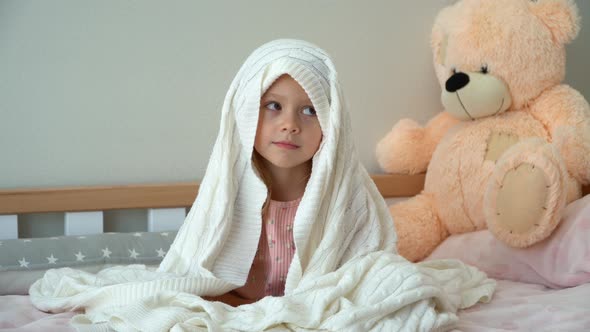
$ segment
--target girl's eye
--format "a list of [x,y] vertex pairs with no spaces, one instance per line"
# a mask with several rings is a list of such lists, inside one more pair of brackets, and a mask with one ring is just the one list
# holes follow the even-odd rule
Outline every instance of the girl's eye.
[[265,105],[265,106],[267,109],[275,111],[281,110],[281,105],[279,103],[275,102],[270,102]]
[[303,114],[310,116],[315,116],[316,114],[316,112],[314,108],[310,106],[308,106],[303,109]]

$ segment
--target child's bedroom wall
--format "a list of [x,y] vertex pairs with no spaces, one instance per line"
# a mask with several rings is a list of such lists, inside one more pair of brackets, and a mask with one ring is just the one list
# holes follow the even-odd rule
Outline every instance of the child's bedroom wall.
[[[352,116],[356,145],[363,162],[371,172],[378,172],[373,150],[377,141],[403,116],[425,121],[440,110],[439,89],[434,77],[429,46],[429,34],[434,17],[438,10],[452,1],[356,1],[352,0],[256,1],[84,1],[64,0],[48,1],[6,0],[0,3],[0,188],[124,184],[198,180],[202,178],[217,131],[221,104],[234,74],[247,55],[259,45],[274,38],[287,37],[306,39],[326,49],[335,59]],[[590,77],[588,67],[590,56],[590,29],[584,28],[575,42],[568,49],[568,82],[590,99]],[[590,1],[582,0],[578,3],[582,17],[590,23]]]

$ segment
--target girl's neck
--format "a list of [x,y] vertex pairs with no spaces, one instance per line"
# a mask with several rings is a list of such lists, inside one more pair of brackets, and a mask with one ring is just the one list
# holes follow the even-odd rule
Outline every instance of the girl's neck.
[[310,162],[291,168],[278,168],[268,164],[268,168],[270,172],[272,188],[271,189],[271,199],[277,201],[290,201],[295,200],[303,196],[307,182],[311,173],[311,162]]

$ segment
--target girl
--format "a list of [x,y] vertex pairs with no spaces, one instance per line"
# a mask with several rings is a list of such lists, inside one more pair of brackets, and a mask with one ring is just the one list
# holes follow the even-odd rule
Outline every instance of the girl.
[[[243,286],[217,297],[205,297],[210,300],[221,301],[234,306],[255,301],[268,295],[277,296],[283,295],[292,268],[298,269],[302,255],[311,256],[315,252],[327,218],[338,219],[342,227],[349,227],[365,234],[364,253],[383,248],[393,251],[395,247],[395,235],[392,222],[380,196],[366,172],[356,158],[352,145],[348,115],[344,110],[337,74],[329,56],[315,45],[295,40],[278,40],[262,46],[248,58],[238,73],[225,99],[221,128],[199,196],[187,218],[217,225],[206,227],[212,231],[211,236],[203,234],[203,229],[188,231],[181,229],[180,234],[201,234],[193,244],[219,250],[216,261],[199,267],[212,272],[221,279]],[[194,256],[195,249],[176,239],[160,268],[183,275],[196,272],[181,268],[180,257]],[[233,224],[221,219],[209,219],[198,216],[203,204],[200,200],[228,200],[219,205],[228,211],[219,218],[233,218]],[[372,209],[370,214],[347,211],[353,203]],[[342,250],[324,271],[334,270],[341,256],[350,252]],[[217,188],[218,192],[202,191],[211,186]],[[222,246],[216,243],[224,238],[226,243]],[[291,266],[293,256],[297,256],[295,266]],[[298,208],[301,203],[305,212],[299,213]],[[186,228],[197,223],[185,223]],[[208,180],[219,182],[212,186]],[[228,156],[216,157],[224,152]],[[238,135],[232,132],[235,125]],[[340,247],[341,243],[328,245]]]
[[72,319],[75,326],[85,328],[89,324],[103,324],[90,329],[163,330],[263,331],[268,329],[350,331],[387,330],[432,330],[449,328],[456,320],[455,311],[492,295],[493,283],[480,272],[456,262],[439,262],[414,265],[395,254],[396,235],[385,202],[357,158],[352,142],[350,123],[343,101],[337,74],[330,57],[315,45],[295,40],[279,40],[265,44],[251,54],[235,77],[224,101],[220,129],[198,196],[161,265],[154,271],[138,265],[106,269],[95,275],[69,269],[51,270],[30,288],[31,299],[38,308],[49,311],[85,309],[85,313]]
[[295,250],[292,232],[295,214],[311,172],[311,159],[318,149],[321,141],[322,134],[317,115],[312,103],[303,88],[287,73],[278,78],[262,96],[253,153],[253,165],[268,189],[268,197],[263,208],[262,229],[257,252],[250,270],[245,286],[223,296],[207,299],[222,301],[233,306],[252,302],[260,299],[267,295],[282,296],[287,273]]

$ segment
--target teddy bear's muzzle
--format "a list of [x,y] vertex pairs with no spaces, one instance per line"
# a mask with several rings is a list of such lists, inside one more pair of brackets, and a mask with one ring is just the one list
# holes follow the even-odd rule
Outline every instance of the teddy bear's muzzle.
[[456,72],[445,82],[445,86],[441,98],[446,110],[454,117],[461,120],[474,120],[485,117],[497,115],[509,109],[512,103],[512,99],[507,84],[501,79],[493,75],[477,72]]

